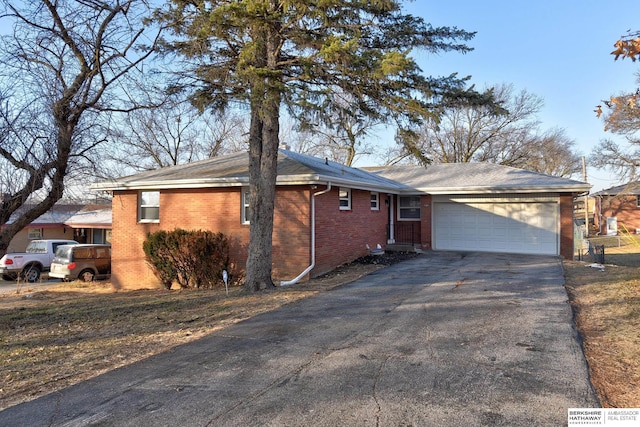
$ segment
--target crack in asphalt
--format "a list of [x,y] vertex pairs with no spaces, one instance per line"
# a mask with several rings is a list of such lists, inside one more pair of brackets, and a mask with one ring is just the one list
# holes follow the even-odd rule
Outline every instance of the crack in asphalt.
[[315,362],[324,359],[333,353],[331,352],[323,354],[316,352],[314,354],[306,363],[302,364],[276,379],[266,386],[259,390],[253,393],[247,398],[239,400],[238,402],[215,416],[205,425],[212,426],[222,417],[232,412],[241,406],[265,394],[271,390],[279,386],[288,382],[293,378],[297,377],[301,372],[310,366]]
[[382,373],[382,371],[390,358],[390,356],[386,356],[380,364],[375,379],[373,386],[373,398],[375,402],[377,407],[375,415],[376,421],[376,427],[380,427],[380,417],[382,410],[382,408],[377,394],[378,390],[378,386]]

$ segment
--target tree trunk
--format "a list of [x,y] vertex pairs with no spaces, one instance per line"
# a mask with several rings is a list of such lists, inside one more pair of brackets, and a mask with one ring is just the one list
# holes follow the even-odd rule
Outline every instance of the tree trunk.
[[250,237],[246,270],[245,291],[255,291],[274,286],[271,278],[272,266],[272,242],[275,188],[275,174],[271,172],[276,169],[277,153],[277,146],[271,148],[264,138],[264,123],[258,112],[252,112],[251,120],[249,157],[250,183],[249,187],[250,193],[249,209],[250,223]]
[[279,146],[279,113],[281,98],[281,81],[276,70],[279,45],[278,32],[273,28],[265,28],[257,31],[263,38],[264,43],[258,50],[256,63],[270,71],[266,75],[255,78],[252,87],[249,162],[249,181],[250,199],[249,203],[250,229],[250,237],[246,270],[245,290],[252,292],[275,286],[272,280],[272,239],[274,223],[274,213],[278,150]]

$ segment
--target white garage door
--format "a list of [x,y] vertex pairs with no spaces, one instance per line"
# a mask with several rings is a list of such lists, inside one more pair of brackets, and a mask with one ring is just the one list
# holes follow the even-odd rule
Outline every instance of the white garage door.
[[550,196],[531,199],[513,198],[507,199],[485,198],[433,198],[433,247],[437,250],[457,250],[559,255],[559,205],[557,197]]

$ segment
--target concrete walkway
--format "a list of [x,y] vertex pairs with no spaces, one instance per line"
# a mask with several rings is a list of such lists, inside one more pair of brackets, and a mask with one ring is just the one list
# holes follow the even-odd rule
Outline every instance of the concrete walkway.
[[574,329],[559,259],[548,257],[467,253],[430,253],[374,273],[351,284],[256,317],[189,344],[50,395],[0,412],[0,426],[77,426],[94,425],[117,426],[409,426],[516,426],[567,425],[567,408],[599,406],[588,379],[585,361]]

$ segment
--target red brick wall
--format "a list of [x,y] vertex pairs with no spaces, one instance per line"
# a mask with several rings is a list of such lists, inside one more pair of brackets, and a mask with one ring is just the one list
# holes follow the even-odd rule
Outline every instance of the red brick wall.
[[423,195],[421,198],[421,218],[420,222],[421,244],[421,248],[424,250],[430,250],[432,247],[432,199],[431,195]]
[[312,278],[323,274],[342,264],[347,263],[368,254],[367,244],[374,249],[378,243],[384,248],[386,242],[388,215],[386,202],[387,194],[379,192],[379,210],[371,210],[371,192],[351,189],[351,210],[339,210],[339,188],[333,187],[330,192],[316,197],[316,265],[311,274]]
[[560,255],[565,259],[572,260],[574,256],[574,241],[573,218],[573,198],[571,194],[560,194]]
[[310,227],[310,216],[311,190],[309,186],[278,188],[276,194],[273,239],[273,268],[272,277],[277,281],[294,279],[311,264],[311,257],[310,244],[311,240]]
[[606,222],[605,218],[612,217],[616,217],[618,226],[619,233],[624,231],[624,228],[633,234],[636,229],[640,228],[640,209],[637,205],[637,196],[619,196],[617,197],[603,197],[601,206],[602,210],[602,220],[601,231],[604,235],[606,232]]
[[147,232],[153,232],[160,229],[159,224],[137,224],[137,191],[119,191],[114,193],[112,204],[112,281],[114,286],[123,288],[156,287],[158,282],[146,265],[142,248],[142,244]]
[[[230,238],[231,248],[231,260],[237,268],[244,271],[247,257],[247,248],[249,237],[249,226],[240,222],[241,202],[241,187],[222,189],[206,189],[162,190],[160,197],[160,223],[137,223],[138,191],[116,191],[113,200],[112,281],[116,286],[133,288],[158,286],[158,281],[146,264],[142,245],[148,232],[181,228],[189,230],[204,230],[221,231]],[[277,190],[276,197],[273,243],[273,277],[289,279],[296,276],[310,264],[309,202],[310,190],[307,186]]]

